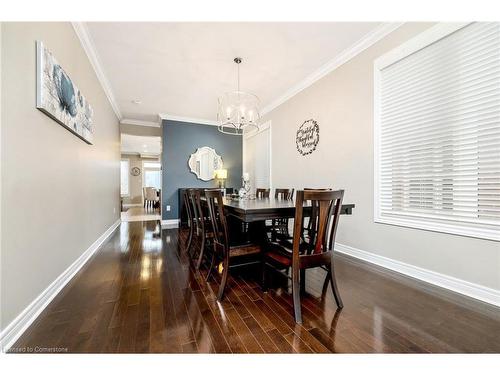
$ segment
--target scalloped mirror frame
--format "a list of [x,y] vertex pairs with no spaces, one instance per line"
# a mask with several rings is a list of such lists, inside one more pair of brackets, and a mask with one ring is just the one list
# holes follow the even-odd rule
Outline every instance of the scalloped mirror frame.
[[[197,149],[194,153],[190,155],[188,162],[189,167],[191,172],[196,175],[198,179],[205,181],[209,181],[215,179],[215,170],[223,168],[223,163],[222,158],[213,148],[206,146],[197,148]],[[201,171],[197,169],[197,163],[198,155],[202,155],[204,153],[209,153],[212,155],[213,165],[213,172],[211,176],[203,176]]]

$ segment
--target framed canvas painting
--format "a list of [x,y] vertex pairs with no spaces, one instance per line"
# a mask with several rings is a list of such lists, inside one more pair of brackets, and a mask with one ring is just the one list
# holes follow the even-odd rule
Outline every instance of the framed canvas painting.
[[93,139],[94,129],[92,120],[93,114],[92,108],[79,89],[60,65],[49,50],[45,47],[41,41],[37,41],[36,45],[37,51],[37,108],[59,123],[86,142],[92,145]]

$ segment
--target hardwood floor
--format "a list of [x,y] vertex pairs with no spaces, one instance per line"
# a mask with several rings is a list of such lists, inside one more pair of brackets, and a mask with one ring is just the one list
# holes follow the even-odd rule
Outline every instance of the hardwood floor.
[[123,223],[104,246],[51,303],[13,347],[61,348],[73,352],[248,353],[395,353],[500,352],[500,309],[382,269],[343,255],[338,255],[336,261],[338,283],[345,307],[337,312],[330,287],[323,292],[324,270],[314,270],[307,273],[307,292],[302,301],[303,325],[295,325],[290,292],[286,286],[278,287],[282,280],[274,280],[278,288],[262,294],[253,274],[259,274],[256,269],[248,269],[230,277],[226,299],[220,304],[216,302],[217,282],[204,282],[205,271],[198,272],[193,269],[179,247],[179,231],[175,229],[159,230],[158,221]]
[[155,209],[149,208],[147,209],[141,206],[137,207],[130,207],[125,210],[121,212],[121,218],[122,222],[148,221],[155,220],[161,220],[160,209]]

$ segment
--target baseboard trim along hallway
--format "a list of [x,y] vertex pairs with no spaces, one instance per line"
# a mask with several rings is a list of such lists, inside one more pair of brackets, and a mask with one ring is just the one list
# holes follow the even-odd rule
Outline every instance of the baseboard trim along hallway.
[[169,219],[167,220],[162,220],[161,223],[162,228],[178,228],[179,226],[179,219]]
[[446,275],[405,263],[362,250],[344,244],[336,243],[335,250],[339,252],[391,270],[410,277],[441,287],[496,306],[500,306],[500,291]]
[[64,287],[87,262],[101,246],[120,225],[121,220],[118,220],[110,227],[76,260],[16,317],[0,334],[0,345],[3,352],[7,351],[33,322],[47,306],[57,295]]

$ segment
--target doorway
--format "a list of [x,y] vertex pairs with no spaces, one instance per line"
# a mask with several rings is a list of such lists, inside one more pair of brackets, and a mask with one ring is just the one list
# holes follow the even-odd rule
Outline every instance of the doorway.
[[151,136],[142,136],[122,134],[121,145],[121,193],[122,208],[121,217],[122,221],[138,221],[161,220],[161,193],[162,179],[161,156],[161,137]]

